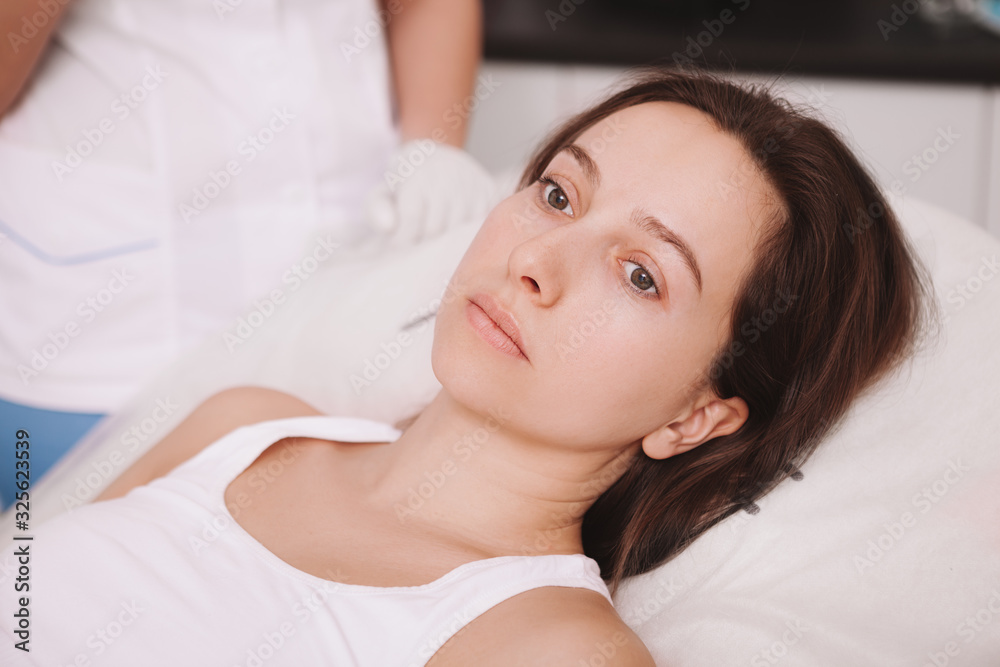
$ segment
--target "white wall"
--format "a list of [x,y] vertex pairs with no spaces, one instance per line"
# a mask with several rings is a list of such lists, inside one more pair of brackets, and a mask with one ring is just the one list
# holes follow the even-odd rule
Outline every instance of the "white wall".
[[[971,85],[898,83],[822,78],[777,81],[775,88],[792,101],[806,104],[839,130],[887,191],[891,188],[949,209],[1000,237],[1000,88]],[[480,73],[496,88],[477,105],[471,119],[468,149],[493,172],[515,172],[525,163],[534,147],[557,123],[600,98],[602,92],[614,83],[624,68],[494,62],[485,63]],[[769,79],[753,76],[746,80],[768,83]]]

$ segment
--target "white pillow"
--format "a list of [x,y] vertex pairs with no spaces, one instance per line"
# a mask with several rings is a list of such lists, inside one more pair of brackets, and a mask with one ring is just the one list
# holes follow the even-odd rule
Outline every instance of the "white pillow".
[[[947,320],[940,341],[854,406],[841,428],[824,442],[803,469],[802,481],[787,481],[759,502],[759,514],[740,512],[714,527],[670,563],[627,582],[615,601],[619,612],[646,642],[659,664],[716,667],[720,665],[977,665],[1000,664],[1000,446],[1000,357],[993,347],[1000,320],[1000,280],[995,280],[1000,243],[961,219],[923,203],[893,200],[907,230],[932,271]],[[282,302],[258,316],[247,313],[247,328],[219,333],[147,386],[121,413],[105,421],[33,488],[32,516],[35,523],[90,499],[209,395],[229,386],[253,383],[296,394],[325,412],[396,422],[422,408],[441,387],[431,372],[432,318],[403,332],[401,327],[435,309],[450,276],[478,228],[469,224],[411,249],[386,253],[376,247],[333,256],[296,288],[279,286]],[[1,521],[4,541],[12,536],[13,518],[9,510]],[[249,333],[239,344],[230,336]]]

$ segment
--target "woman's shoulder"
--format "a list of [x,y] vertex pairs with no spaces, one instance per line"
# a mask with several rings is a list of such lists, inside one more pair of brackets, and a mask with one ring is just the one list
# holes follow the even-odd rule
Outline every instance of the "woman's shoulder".
[[240,420],[248,418],[258,421],[281,418],[287,416],[319,415],[323,413],[303,400],[285,392],[265,387],[255,386],[239,386],[220,391],[204,401],[198,409],[210,409],[217,417]]
[[513,664],[527,667],[556,665],[601,664],[610,667],[656,667],[653,658],[639,637],[627,626],[604,596],[590,589],[552,586],[543,586],[511,597],[476,618],[445,643],[428,663],[428,667],[449,667],[471,664],[487,667]]
[[106,500],[122,496],[133,488],[158,478],[194,456],[206,447],[228,433],[240,427],[265,421],[292,417],[322,415],[323,413],[299,398],[277,390],[253,386],[242,386],[223,390],[211,396],[200,404],[175,428],[152,446],[101,493],[95,500]]

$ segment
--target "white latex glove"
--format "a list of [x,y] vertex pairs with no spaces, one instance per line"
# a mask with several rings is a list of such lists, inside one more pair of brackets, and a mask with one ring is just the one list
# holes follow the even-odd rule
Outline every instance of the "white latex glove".
[[405,143],[398,148],[390,159],[382,183],[370,192],[367,199],[365,216],[369,225],[382,235],[394,246],[410,245],[433,238],[454,227],[470,223],[481,224],[496,202],[497,185],[494,178],[473,158],[463,150],[428,139],[416,139]]

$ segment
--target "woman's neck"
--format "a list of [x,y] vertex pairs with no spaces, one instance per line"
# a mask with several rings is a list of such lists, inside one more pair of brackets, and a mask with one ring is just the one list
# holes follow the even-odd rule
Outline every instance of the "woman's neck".
[[375,509],[393,513],[403,525],[442,536],[491,555],[540,555],[554,553],[582,553],[581,526],[584,512],[624,471],[639,446],[638,442],[618,452],[573,450],[572,443],[541,443],[516,431],[507,411],[500,406],[482,414],[461,405],[443,389],[397,441],[373,451],[360,472],[367,503]]

